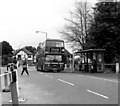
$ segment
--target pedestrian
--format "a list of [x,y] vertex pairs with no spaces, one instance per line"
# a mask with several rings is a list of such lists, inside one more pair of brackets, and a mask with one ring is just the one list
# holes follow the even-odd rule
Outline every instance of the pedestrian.
[[28,76],[29,75],[28,68],[27,60],[26,57],[23,61],[22,68],[22,72],[21,74],[22,76],[25,70]]
[[80,62],[79,67],[79,71],[82,71],[82,62]]
[[95,59],[94,58],[92,62],[93,66],[93,72],[97,72],[97,63]]
[[17,61],[16,57],[13,57],[13,59],[12,63],[14,63],[14,69],[17,69]]

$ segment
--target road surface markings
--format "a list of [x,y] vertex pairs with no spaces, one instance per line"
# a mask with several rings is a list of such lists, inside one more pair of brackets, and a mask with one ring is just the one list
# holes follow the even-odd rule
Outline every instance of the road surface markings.
[[83,75],[78,75],[82,77],[86,77],[96,79],[102,80],[109,81],[117,83],[119,82],[117,80],[113,80],[101,78],[96,77],[88,75],[87,76]]
[[60,79],[57,79],[60,81],[68,84],[73,86],[75,85],[71,83]]
[[90,90],[86,90],[86,91],[94,94],[100,96],[104,98],[109,99],[109,97],[103,95],[96,92],[94,92]]

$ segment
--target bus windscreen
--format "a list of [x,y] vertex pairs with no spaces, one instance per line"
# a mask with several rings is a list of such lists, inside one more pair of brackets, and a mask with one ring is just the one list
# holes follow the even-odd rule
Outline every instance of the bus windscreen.
[[64,42],[62,41],[47,41],[46,44],[47,47],[64,47]]
[[62,62],[62,56],[60,55],[46,55],[45,61],[46,60],[48,62]]

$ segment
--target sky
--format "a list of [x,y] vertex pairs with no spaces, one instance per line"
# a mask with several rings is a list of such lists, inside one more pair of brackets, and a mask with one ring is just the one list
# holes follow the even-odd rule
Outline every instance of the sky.
[[[54,38],[61,39],[60,34],[57,32],[62,28],[63,28],[65,22],[64,18],[68,16],[69,15],[69,11],[71,11],[74,5],[74,2],[77,0],[1,0],[0,3],[0,42],[2,41],[6,41],[10,43],[14,50],[15,49],[21,48],[25,46],[30,46],[37,47],[38,44],[46,39],[46,37],[45,33],[36,33],[36,31],[42,31],[47,33],[47,37],[50,38]],[[97,0],[92,0],[92,2],[96,1]],[[66,47],[70,49],[68,45]]]

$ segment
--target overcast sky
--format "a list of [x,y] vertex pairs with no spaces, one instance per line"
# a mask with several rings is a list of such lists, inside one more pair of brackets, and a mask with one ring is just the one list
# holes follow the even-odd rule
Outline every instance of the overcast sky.
[[[8,41],[13,48],[13,49],[17,49],[25,46],[32,46],[36,47],[38,44],[40,42],[44,40],[45,40],[45,34],[43,33],[35,33],[37,30],[47,32],[48,36],[48,38],[60,38],[59,33],[57,33],[58,30],[62,28],[65,22],[64,18],[68,16],[69,12],[72,8],[74,5],[75,0],[1,0],[0,3],[0,41]],[[93,0],[91,1],[92,3],[93,1]]]

